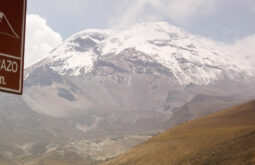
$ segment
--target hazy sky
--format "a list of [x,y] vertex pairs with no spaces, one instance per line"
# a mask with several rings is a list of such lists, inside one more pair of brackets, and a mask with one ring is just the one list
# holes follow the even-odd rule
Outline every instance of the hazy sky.
[[127,28],[135,24],[147,21],[166,21],[172,24],[180,27],[193,34],[199,35],[232,45],[239,53],[242,57],[253,59],[255,65],[255,52],[254,48],[255,40],[255,0],[28,0],[27,36],[26,53],[26,66],[45,56],[65,39],[77,32],[90,28],[99,28],[116,29]]
[[233,41],[255,33],[255,0],[28,0],[28,13],[37,14],[46,19],[49,26],[61,34],[64,39],[79,31],[89,28],[125,28],[137,23],[145,21],[166,21],[172,24],[183,27],[187,31],[222,41]]

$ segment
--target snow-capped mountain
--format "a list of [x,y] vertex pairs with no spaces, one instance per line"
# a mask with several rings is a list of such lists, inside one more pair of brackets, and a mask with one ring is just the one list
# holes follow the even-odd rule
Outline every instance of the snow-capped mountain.
[[[123,125],[118,123],[125,121],[135,123],[140,123],[140,129],[144,130],[145,127],[141,122],[150,118],[154,120],[153,129],[157,129],[162,122],[170,119],[174,111],[197,96],[201,95],[212,96],[217,98],[238,96],[242,94],[244,99],[254,95],[249,92],[253,88],[254,77],[251,71],[236,61],[232,61],[225,46],[204,38],[189,34],[181,29],[164,22],[147,22],[132,27],[128,29],[116,31],[91,29],[80,32],[70,37],[50,53],[49,56],[27,69],[24,100],[35,111],[44,114],[57,117],[64,116],[74,113],[90,113],[96,125],[92,127],[77,125],[80,128],[86,128],[86,132],[92,129],[98,128],[97,124],[104,122],[114,121],[111,125]],[[107,112],[108,115],[100,116],[102,112]],[[122,118],[130,115],[129,119],[124,120]],[[144,119],[144,112],[149,116]],[[145,130],[151,130],[151,127]],[[93,114],[97,111],[97,115]],[[232,103],[235,101],[228,101]]]
[[[83,31],[72,36],[51,52],[48,56],[25,70],[24,95],[20,97],[0,94],[0,139],[4,144],[2,151],[0,143],[0,155],[15,155],[24,152],[23,148],[39,150],[40,155],[44,153],[48,155],[48,150],[52,151],[53,155],[66,153],[75,152],[81,152],[74,147],[78,147],[85,142],[87,146],[91,146],[86,139],[120,137],[127,137],[135,135],[150,136],[178,123],[229,107],[255,98],[255,89],[253,72],[237,61],[233,61],[225,46],[201,37],[191,35],[183,30],[163,22],[149,22],[137,25],[125,30],[116,31],[92,29]],[[50,146],[61,146],[67,143],[66,147],[48,148]],[[95,152],[102,152],[97,147]],[[131,144],[128,138],[126,144]],[[111,141],[117,142],[115,138]],[[110,146],[109,148],[119,148]]]
[[[77,76],[91,72],[95,69],[95,65],[97,61],[112,55],[119,55],[124,51],[132,48],[135,52],[130,52],[132,56],[134,56],[141,61],[156,63],[160,64],[171,72],[173,78],[181,85],[187,85],[191,83],[196,84],[208,84],[222,78],[222,75],[233,76],[245,72],[247,76],[251,74],[243,66],[232,60],[228,55],[224,46],[204,38],[188,34],[183,30],[173,26],[165,22],[148,22],[137,25],[125,30],[119,31],[100,30],[92,29],[83,31],[72,36],[57,48],[51,52],[49,57],[43,62],[52,69],[62,75]],[[141,52],[136,55],[136,52]]]
[[[92,29],[83,31],[72,36],[55,49],[45,58],[26,70],[25,91],[23,101],[38,113],[59,118],[71,116],[76,119],[78,114],[79,120],[71,123],[73,127],[88,135],[98,136],[115,134],[159,131],[164,122],[169,122],[179,109],[190,101],[200,105],[199,110],[185,117],[177,113],[179,119],[174,123],[209,113],[245,100],[248,100],[254,96],[254,77],[251,71],[230,58],[225,46],[204,38],[191,35],[183,30],[164,22],[148,22],[137,25],[125,30],[116,31]],[[89,120],[84,122],[83,117]],[[212,105],[217,102],[217,107]]]
[[[173,26],[165,22],[147,22],[132,27],[125,30],[116,31],[92,29],[83,31],[72,36],[51,52],[48,57],[44,59],[27,69],[25,85],[28,92],[34,92],[38,94],[37,96],[25,94],[25,101],[32,106],[35,111],[46,114],[56,116],[66,115],[76,109],[87,112],[91,109],[102,109],[110,112],[116,109],[126,111],[155,111],[157,109],[170,109],[170,111],[163,111],[171,114],[173,109],[180,107],[197,95],[203,94],[217,96],[230,96],[245,93],[250,90],[249,85],[254,79],[252,72],[242,65],[237,62],[232,60],[224,46],[207,39],[189,34],[183,30]],[[51,106],[60,107],[52,109]],[[39,106],[38,101],[42,101]],[[49,96],[53,99],[48,100]]]

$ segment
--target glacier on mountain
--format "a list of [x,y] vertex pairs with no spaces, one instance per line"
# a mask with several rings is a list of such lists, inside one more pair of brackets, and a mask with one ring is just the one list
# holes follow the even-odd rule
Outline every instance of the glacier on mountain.
[[245,70],[247,68],[237,62],[239,61],[233,61],[226,50],[226,46],[204,38],[199,36],[190,35],[182,29],[176,27],[164,22],[146,22],[132,27],[128,29],[116,31],[93,29],[86,30],[78,33],[72,36],[50,53],[50,55],[44,60],[44,64],[49,65],[51,69],[55,70],[62,75],[66,75],[77,76],[91,72],[93,70],[95,62],[104,56],[117,55],[126,50],[132,48],[145,54],[147,56],[140,56],[141,60],[151,60],[169,69],[180,85],[197,84],[208,84],[226,75],[232,77],[236,74],[245,73],[245,76],[249,76],[252,72]]

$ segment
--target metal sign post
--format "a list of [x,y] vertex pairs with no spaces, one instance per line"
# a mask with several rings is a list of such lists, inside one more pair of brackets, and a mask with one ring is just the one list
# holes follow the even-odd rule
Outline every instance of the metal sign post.
[[24,57],[25,35],[26,13],[26,8],[27,0],[0,0],[0,91],[17,94],[21,95],[23,91],[23,83],[24,61]]

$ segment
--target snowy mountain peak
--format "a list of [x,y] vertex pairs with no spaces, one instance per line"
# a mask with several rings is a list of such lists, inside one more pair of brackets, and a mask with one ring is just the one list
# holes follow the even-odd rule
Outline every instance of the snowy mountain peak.
[[[131,54],[144,62],[148,62],[148,61],[159,64],[168,69],[178,82],[180,85],[186,85],[191,83],[196,84],[207,84],[216,80],[225,75],[232,76],[239,73],[241,74],[246,71],[238,63],[232,62],[226,54],[224,46],[218,44],[210,40],[201,37],[190,35],[181,29],[164,22],[145,22],[124,30],[115,31],[105,30],[91,29],[80,32],[74,35],[68,39],[61,45],[52,52],[48,58],[42,63],[48,65],[52,69],[63,75],[77,76],[81,74],[89,73],[95,69],[95,64],[99,59],[106,58],[109,56],[117,56],[126,50],[130,49],[134,50]],[[140,57],[142,53],[144,57]]]
[[[169,37],[171,38],[178,37],[179,39],[186,38],[188,35],[185,31],[181,29],[171,25],[166,22],[146,22],[134,26],[129,29],[125,30],[129,35],[137,35],[141,37],[141,36],[145,37],[143,39],[151,40],[152,39],[169,39]],[[172,36],[167,35],[171,32]]]

